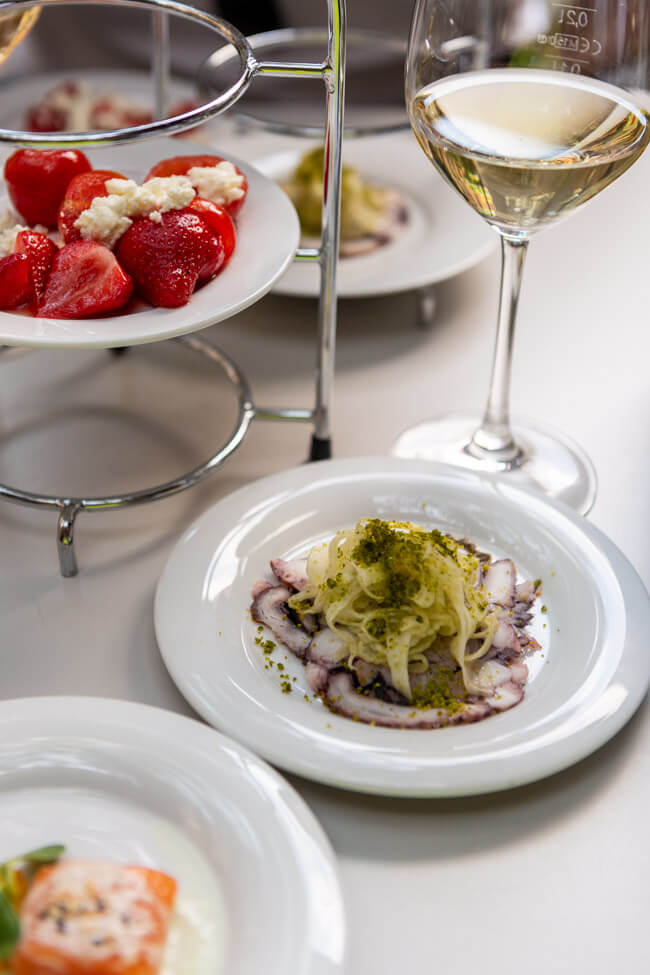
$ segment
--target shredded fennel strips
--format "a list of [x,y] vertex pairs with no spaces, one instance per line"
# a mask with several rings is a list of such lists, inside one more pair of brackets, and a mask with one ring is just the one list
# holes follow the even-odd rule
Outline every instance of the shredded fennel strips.
[[478,586],[480,563],[461,543],[436,530],[429,530],[410,522],[363,519],[352,530],[340,530],[329,542],[312,548],[307,561],[308,586],[290,598],[288,605],[302,617],[309,615],[321,616],[349,652],[349,661],[358,658],[376,666],[389,666],[393,686],[408,699],[412,699],[409,674],[425,671],[429,664],[425,652],[445,647],[460,665],[465,679],[467,665],[488,652],[498,625],[495,613],[489,611],[485,592]]

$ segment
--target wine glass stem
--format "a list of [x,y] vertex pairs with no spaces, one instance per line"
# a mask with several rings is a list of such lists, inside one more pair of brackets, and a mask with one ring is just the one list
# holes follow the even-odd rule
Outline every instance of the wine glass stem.
[[523,451],[515,442],[510,425],[509,402],[515,324],[524,265],[529,239],[509,238],[501,233],[502,263],[497,330],[488,399],[481,425],[474,434],[468,449],[472,455],[481,459],[497,461],[502,467],[516,467],[523,459]]

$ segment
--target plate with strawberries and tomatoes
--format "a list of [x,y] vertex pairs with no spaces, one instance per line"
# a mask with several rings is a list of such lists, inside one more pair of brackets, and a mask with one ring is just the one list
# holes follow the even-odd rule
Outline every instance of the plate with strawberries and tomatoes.
[[2,160],[5,199],[0,201],[0,344],[22,346],[113,347],[151,342],[195,331],[234,315],[267,293],[292,261],[299,242],[299,223],[294,207],[279,187],[249,164],[223,153],[193,145],[189,154],[175,139],[161,139],[137,145],[90,151],[20,149]]

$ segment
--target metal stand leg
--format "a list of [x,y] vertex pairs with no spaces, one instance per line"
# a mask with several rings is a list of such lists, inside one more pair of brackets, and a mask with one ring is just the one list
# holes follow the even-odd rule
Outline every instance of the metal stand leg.
[[72,577],[78,575],[78,567],[75,554],[73,533],[75,520],[80,508],[77,504],[68,504],[63,507],[60,514],[57,527],[57,549],[61,575],[65,577]]
[[326,86],[325,174],[320,258],[321,272],[318,324],[319,340],[316,383],[315,419],[310,456],[311,460],[328,459],[332,454],[330,417],[334,372],[337,307],[336,283],[340,237],[340,207],[345,81],[346,13],[344,0],[330,0],[328,30],[329,34],[327,68],[324,78]]
[[154,107],[156,120],[167,118],[170,54],[169,17],[164,11],[155,11],[152,15],[153,43],[152,69],[154,92]]
[[417,327],[422,330],[428,330],[432,328],[435,316],[436,306],[436,298],[434,286],[430,285],[419,289],[416,294],[418,303],[417,316]]

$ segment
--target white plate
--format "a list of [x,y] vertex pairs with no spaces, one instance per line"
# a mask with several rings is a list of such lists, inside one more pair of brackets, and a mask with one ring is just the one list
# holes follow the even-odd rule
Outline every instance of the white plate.
[[343,909],[331,853],[322,831],[300,798],[274,771],[244,749],[197,722],[157,708],[106,699],[50,697],[7,701],[0,705],[0,861],[49,843],[63,842],[70,856],[143,864],[170,872],[179,882],[179,899],[193,904],[216,931],[209,975],[331,975],[342,971],[344,934]]
[[[232,161],[246,174],[249,185],[247,198],[238,217],[238,239],[234,254],[224,271],[193,295],[188,304],[179,308],[167,309],[144,306],[128,314],[93,319],[59,320],[33,317],[26,312],[0,312],[0,345],[91,348],[134,345],[166,339],[198,330],[230,317],[255,302],[268,292],[293,259],[299,238],[299,225],[293,205],[275,183],[255,170],[251,164],[240,160],[227,151],[172,139],[155,139],[135,145],[88,151],[93,168],[111,169],[141,180],[155,162],[170,156],[203,153],[220,154]],[[4,153],[0,161],[1,168],[8,153]],[[3,210],[8,202],[0,201]]]
[[[388,795],[443,796],[476,794],[521,785],[565,768],[604,744],[630,718],[646,691],[650,672],[647,638],[650,625],[649,597],[635,572],[618,550],[598,530],[565,507],[499,479],[428,462],[383,458],[321,462],[264,478],[219,501],[188,530],[175,547],[159,582],[155,602],[155,626],[162,657],[178,687],[200,714],[282,768],[339,787]],[[292,693],[283,694],[275,669],[267,672],[249,613],[252,583],[267,574],[269,559],[304,554],[310,546],[365,516],[414,520],[469,537],[489,553],[512,556],[524,577],[543,579],[543,598],[549,612],[536,622],[545,637],[545,650],[531,658],[531,677],[524,700],[513,709],[475,724],[427,731],[371,727],[330,713],[320,702],[304,701],[304,669],[297,659],[286,661],[289,675],[298,677]]]
[[[42,100],[44,95],[62,82],[79,81],[90,87],[94,95],[116,94],[126,97],[141,108],[152,110],[154,103],[154,89],[151,73],[134,70],[71,70],[19,77],[9,77],[0,81],[0,127],[6,128],[23,129],[28,111]],[[197,98],[196,86],[173,77],[169,83],[168,94],[169,102],[173,103]]]
[[[407,132],[376,138],[345,140],[343,163],[355,166],[366,180],[399,191],[407,205],[409,221],[403,233],[394,241],[367,255],[342,258],[338,267],[337,292],[340,297],[365,297],[415,289],[442,281],[470,268],[488,256],[497,244],[496,235],[442,179],[427,160],[412,134]],[[319,271],[317,265],[301,263],[291,267],[273,289],[277,293],[296,296],[313,296],[319,294]],[[291,174],[306,148],[255,160],[257,168],[273,179],[281,181]]]

